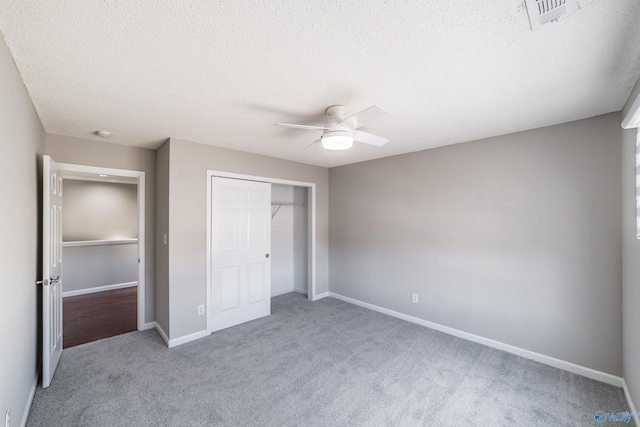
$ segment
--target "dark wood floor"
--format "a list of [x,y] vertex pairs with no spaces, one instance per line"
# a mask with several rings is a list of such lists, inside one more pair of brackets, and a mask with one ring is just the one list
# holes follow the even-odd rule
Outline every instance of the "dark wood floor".
[[120,289],[64,298],[63,303],[63,347],[66,348],[93,341],[137,330],[137,286]]

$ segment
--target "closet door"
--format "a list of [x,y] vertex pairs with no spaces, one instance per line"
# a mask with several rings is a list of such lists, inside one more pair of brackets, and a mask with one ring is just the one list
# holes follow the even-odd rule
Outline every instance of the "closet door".
[[267,183],[216,177],[212,177],[211,212],[211,274],[212,282],[210,308],[210,331],[214,332],[271,314],[270,252],[271,246],[271,185]]

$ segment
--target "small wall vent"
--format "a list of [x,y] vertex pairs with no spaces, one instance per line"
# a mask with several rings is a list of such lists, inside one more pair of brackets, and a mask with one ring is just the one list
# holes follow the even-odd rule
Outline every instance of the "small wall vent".
[[572,14],[576,9],[576,0],[525,0],[531,28],[533,30],[537,30],[544,24],[558,19],[559,17]]

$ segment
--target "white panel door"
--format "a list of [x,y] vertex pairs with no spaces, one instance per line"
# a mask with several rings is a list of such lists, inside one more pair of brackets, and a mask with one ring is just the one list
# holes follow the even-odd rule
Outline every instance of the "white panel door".
[[63,180],[59,168],[54,160],[45,154],[43,161],[43,279],[42,283],[43,299],[43,365],[42,370],[43,376],[42,385],[44,389],[49,386],[61,355],[63,342],[62,337],[62,245],[62,202]]
[[212,282],[210,308],[210,331],[213,332],[271,314],[270,288],[271,206],[271,184],[267,183],[226,178],[212,177],[211,212],[211,272]]

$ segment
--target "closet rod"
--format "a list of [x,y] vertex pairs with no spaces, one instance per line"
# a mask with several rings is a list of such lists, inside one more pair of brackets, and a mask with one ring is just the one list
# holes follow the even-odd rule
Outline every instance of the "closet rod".
[[303,207],[305,206],[304,203],[298,203],[280,202],[272,202],[271,205],[274,206],[286,206]]
[[277,206],[277,208],[274,213],[273,211],[272,218],[273,219],[278,212],[282,206],[305,207],[304,203],[299,203],[279,202],[272,202],[271,205],[273,206]]

